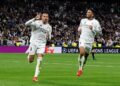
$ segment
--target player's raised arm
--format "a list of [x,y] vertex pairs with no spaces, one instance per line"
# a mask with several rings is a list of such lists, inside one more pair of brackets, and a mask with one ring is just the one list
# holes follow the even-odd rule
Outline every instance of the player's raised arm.
[[27,26],[34,26],[34,24],[35,18],[29,20],[24,24]]
[[36,17],[27,21],[25,24],[27,26],[35,26],[35,22],[33,21],[38,20],[42,19],[41,18],[41,13],[37,13]]

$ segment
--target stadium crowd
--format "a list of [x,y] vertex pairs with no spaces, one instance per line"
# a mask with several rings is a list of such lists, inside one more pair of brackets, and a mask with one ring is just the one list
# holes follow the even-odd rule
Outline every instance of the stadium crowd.
[[18,46],[21,45],[21,46],[25,45],[29,45],[30,32],[30,28],[29,27],[25,27],[24,23],[28,20],[34,17],[35,17],[36,13],[45,10],[49,12],[50,18],[50,23],[52,26],[53,31],[52,32],[52,41],[51,39],[52,46],[62,46],[66,47],[71,46],[76,47],[78,42],[79,36],[77,29],[79,25],[81,18],[84,18],[85,16],[86,9],[90,7],[94,8],[96,17],[100,22],[101,24],[103,34],[95,37],[95,43],[99,46],[107,47],[120,46],[120,7],[118,3],[116,2],[94,2],[80,1],[75,1],[75,2],[71,0],[70,1],[64,0],[65,1],[49,0],[22,0],[24,1],[18,0],[1,0],[0,3],[0,46],[4,46],[8,45],[9,46],[14,45]]

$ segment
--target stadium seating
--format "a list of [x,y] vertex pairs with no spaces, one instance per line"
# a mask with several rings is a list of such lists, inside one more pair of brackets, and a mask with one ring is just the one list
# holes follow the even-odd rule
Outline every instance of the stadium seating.
[[62,43],[66,43],[67,46],[72,46],[72,43],[77,43],[78,41],[79,36],[77,32],[77,29],[79,25],[80,20],[85,16],[86,9],[89,7],[93,7],[95,9],[96,13],[96,17],[100,22],[103,30],[103,34],[101,36],[97,36],[95,39],[96,42],[102,44],[102,46],[106,47],[111,47],[115,46],[120,45],[120,8],[118,7],[118,3],[110,2],[109,1],[109,5],[107,2],[94,2],[94,5],[92,1],[88,3],[84,1],[79,1],[73,2],[72,0],[70,1],[65,1],[67,0],[62,1],[44,0],[22,0],[24,1],[18,0],[1,0],[0,7],[0,44],[1,46],[6,45],[10,46],[11,45],[15,46],[16,42],[21,42],[21,46],[30,44],[29,43],[30,33],[30,29],[26,27],[25,27],[24,23],[35,16],[37,12],[42,12],[40,11],[46,10],[49,12],[50,16],[50,24],[51,24],[53,28],[52,37],[52,41],[51,39],[52,44],[56,46],[60,46],[65,45]]

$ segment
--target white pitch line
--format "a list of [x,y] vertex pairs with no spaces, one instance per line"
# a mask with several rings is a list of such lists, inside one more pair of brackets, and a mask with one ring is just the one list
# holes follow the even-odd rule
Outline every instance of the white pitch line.
[[[120,65],[119,63],[106,63],[107,65],[102,66],[104,65],[97,65],[99,64],[94,65],[90,65],[86,64],[86,66],[97,67],[102,67],[113,68],[120,67],[120,66],[113,66],[112,64]],[[63,62],[61,63],[54,62],[52,63],[53,62],[49,63],[44,63],[44,62],[42,63],[47,65],[48,64],[56,64],[60,65],[58,64],[68,65],[74,65],[78,66],[78,64],[70,64],[73,62],[71,61],[64,61],[64,64]],[[11,60],[13,61],[7,61],[5,62],[9,62],[13,63],[11,62],[16,63],[21,62],[16,60],[16,61]],[[103,64],[105,62],[94,62],[97,63]]]
[[[113,68],[117,66],[110,66],[112,65],[107,66],[97,65],[85,65],[87,66],[96,67],[100,67]],[[59,64],[68,65],[72,65],[74,64],[63,63],[65,64],[61,63],[49,63],[52,64]],[[50,64],[48,63],[42,63],[45,64]],[[75,64],[76,66],[78,65],[76,64]],[[119,66],[118,65],[118,67],[119,67]]]
[[[101,62],[93,61],[94,63],[105,64],[103,63],[110,65],[115,65],[113,64],[117,65],[120,65],[120,63],[113,63]],[[63,61],[66,63],[72,63],[72,61]],[[92,62],[91,61],[91,63],[92,63]]]
[[95,65],[87,65],[85,66],[89,66],[100,67],[105,67],[110,68],[114,68],[116,66],[110,66],[112,65],[107,66]]
[[104,63],[108,65],[120,65],[120,63],[113,63],[103,62],[99,62],[95,61],[95,63],[104,64]]

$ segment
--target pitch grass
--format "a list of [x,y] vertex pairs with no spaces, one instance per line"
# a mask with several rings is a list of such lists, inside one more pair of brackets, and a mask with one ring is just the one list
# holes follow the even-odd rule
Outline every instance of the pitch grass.
[[41,73],[39,77],[39,82],[35,83],[36,82],[32,82],[32,78],[34,74],[34,72],[36,61],[36,59],[34,63],[30,64],[27,62],[26,57],[28,55],[22,54],[0,54],[0,86],[120,86],[120,54],[96,54],[96,59],[97,60],[93,61],[90,54],[87,64],[84,70],[84,74],[79,78],[76,76],[77,68],[78,70],[77,60],[78,54],[48,54],[44,56]]

